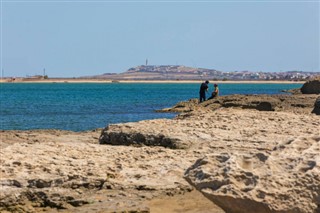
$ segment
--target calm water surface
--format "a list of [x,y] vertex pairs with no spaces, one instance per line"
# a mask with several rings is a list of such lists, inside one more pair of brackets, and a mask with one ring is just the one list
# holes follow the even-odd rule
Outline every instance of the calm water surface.
[[[176,114],[168,113],[156,113],[155,110],[173,106],[179,101],[188,100],[192,98],[198,98],[199,84],[190,83],[168,84],[162,83],[158,84],[138,83],[72,83],[1,83],[0,105],[1,125],[2,130],[52,129],[57,129],[79,131],[95,129],[104,127],[109,124],[136,121],[148,119],[163,118],[172,118]],[[298,88],[302,86],[301,84],[220,84],[219,86],[221,95],[237,94],[280,94],[282,90],[287,89]],[[210,84],[210,93],[213,89],[212,83]]]

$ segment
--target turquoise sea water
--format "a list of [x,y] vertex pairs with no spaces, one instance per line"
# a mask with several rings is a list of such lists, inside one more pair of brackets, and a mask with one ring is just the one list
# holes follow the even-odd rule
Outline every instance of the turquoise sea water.
[[[109,124],[135,121],[158,118],[172,118],[176,114],[168,113],[156,113],[155,110],[172,106],[181,101],[188,100],[192,98],[198,98],[199,92],[199,84],[191,83],[168,84],[162,83],[156,84],[138,83],[52,83],[1,83],[1,89],[0,100],[1,130],[8,130],[47,129],[57,129],[79,131],[95,129],[104,127]],[[280,94],[282,90],[302,87],[302,84],[219,84],[220,95],[239,94]],[[212,83],[210,86],[210,94],[213,89]]]

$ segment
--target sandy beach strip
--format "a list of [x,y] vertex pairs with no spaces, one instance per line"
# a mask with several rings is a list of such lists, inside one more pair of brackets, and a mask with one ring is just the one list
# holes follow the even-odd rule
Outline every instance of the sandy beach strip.
[[[121,80],[101,79],[83,79],[63,78],[41,79],[24,79],[20,78],[13,80],[15,81],[11,81],[11,79],[6,78],[2,78],[1,80],[0,78],[0,83],[171,83],[175,84],[182,83],[200,83],[203,81],[199,80]],[[216,80],[218,81],[208,80],[212,83],[223,84],[302,84],[306,82],[302,81],[292,81],[278,80],[280,81],[274,80],[268,80],[270,81],[264,80],[259,81],[255,80],[251,81],[247,80],[242,81],[240,80],[230,80],[226,81]]]

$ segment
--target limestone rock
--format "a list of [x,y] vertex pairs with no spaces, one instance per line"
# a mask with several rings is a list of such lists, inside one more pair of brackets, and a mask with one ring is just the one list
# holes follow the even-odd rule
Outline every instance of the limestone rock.
[[308,81],[304,84],[303,85],[301,88],[302,95],[303,94],[320,94],[320,76],[318,77]]
[[236,95],[220,96],[214,99],[203,102],[199,104],[198,103],[197,99],[192,99],[188,101],[179,103],[171,108],[164,109],[158,111],[169,112],[187,112],[196,111],[203,108],[211,110],[215,110],[221,108],[232,108],[251,109],[255,109],[261,111],[286,111],[298,113],[309,113],[313,110],[314,102],[316,95],[303,95],[298,95]]
[[[254,203],[256,208],[261,205],[276,211],[312,212],[319,199],[319,153],[320,135],[319,131],[320,121],[318,115],[297,113],[290,108],[279,111],[275,105],[275,111],[259,111],[249,107],[245,109],[236,106],[230,107],[222,107],[213,111],[213,107],[220,104],[218,99],[199,104],[191,112],[183,113],[173,119],[160,119],[112,125],[102,131],[82,132],[68,132],[48,130],[22,131],[0,131],[0,160],[1,164],[0,177],[0,212],[40,212],[44,210],[51,212],[61,210],[68,212],[123,212],[127,211],[148,212],[149,206],[144,205],[146,201],[163,196],[181,195],[182,199],[184,194],[192,190],[192,186],[184,179],[185,171],[189,168],[187,175],[188,181],[202,191],[201,183],[206,186],[201,174],[215,184],[208,191],[207,196],[220,196],[209,191],[220,187],[227,196],[221,196],[222,202],[217,204],[224,208],[225,202],[239,200],[235,203],[231,202],[234,208],[236,203],[243,203],[240,198],[246,199],[248,205]],[[203,207],[210,212],[222,212],[215,205],[202,197]],[[302,108],[308,104],[309,95],[300,98],[293,108]],[[99,145],[99,140],[104,140],[110,136],[112,144]],[[193,213],[207,212],[194,209],[188,210]],[[191,166],[196,162],[202,162],[200,166]],[[191,199],[182,205],[195,202]],[[231,198],[230,192],[235,193],[235,198]],[[118,139],[123,142],[117,144]],[[279,102],[276,98],[273,103]]]
[[248,154],[230,153],[212,154],[195,162],[193,166],[188,169],[185,178],[208,198],[214,202],[227,212],[234,213],[242,212],[251,213],[257,212],[261,213],[282,212],[320,212],[320,160],[319,156],[320,144],[320,135],[316,137],[299,137],[286,143],[277,145],[271,152],[260,152],[256,150]]
[[40,130],[34,131],[1,131],[0,136],[5,144],[0,150],[1,161],[0,180],[0,212],[40,212],[41,208],[48,209],[64,209],[68,212],[82,212],[77,209],[82,208],[84,212],[109,212],[150,212],[144,202],[149,199],[170,193],[170,195],[183,194],[191,190],[191,186],[182,178],[184,170],[191,162],[183,158],[182,153],[176,153],[172,150],[161,147],[142,147],[138,148],[127,146],[103,146],[98,144],[99,132],[68,132]]
[[191,99],[188,101],[184,101],[177,103],[174,107],[162,109],[160,110],[155,110],[158,112],[189,112],[194,110],[197,109],[198,99]]

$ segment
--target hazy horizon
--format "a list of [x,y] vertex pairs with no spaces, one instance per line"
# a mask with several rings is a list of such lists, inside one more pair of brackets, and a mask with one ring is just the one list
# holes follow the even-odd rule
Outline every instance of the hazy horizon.
[[42,75],[44,68],[48,77],[74,77],[98,75],[105,73],[121,73],[132,67],[144,65],[147,58],[149,65],[178,65],[219,70],[224,72],[233,71],[277,72],[294,70],[320,72],[319,64],[320,56],[319,28],[320,22],[319,11],[320,1],[225,1],[120,1],[59,1],[50,0],[31,1],[15,0],[9,1],[3,0],[1,4],[1,67],[4,77],[11,76],[21,77],[37,75]]

